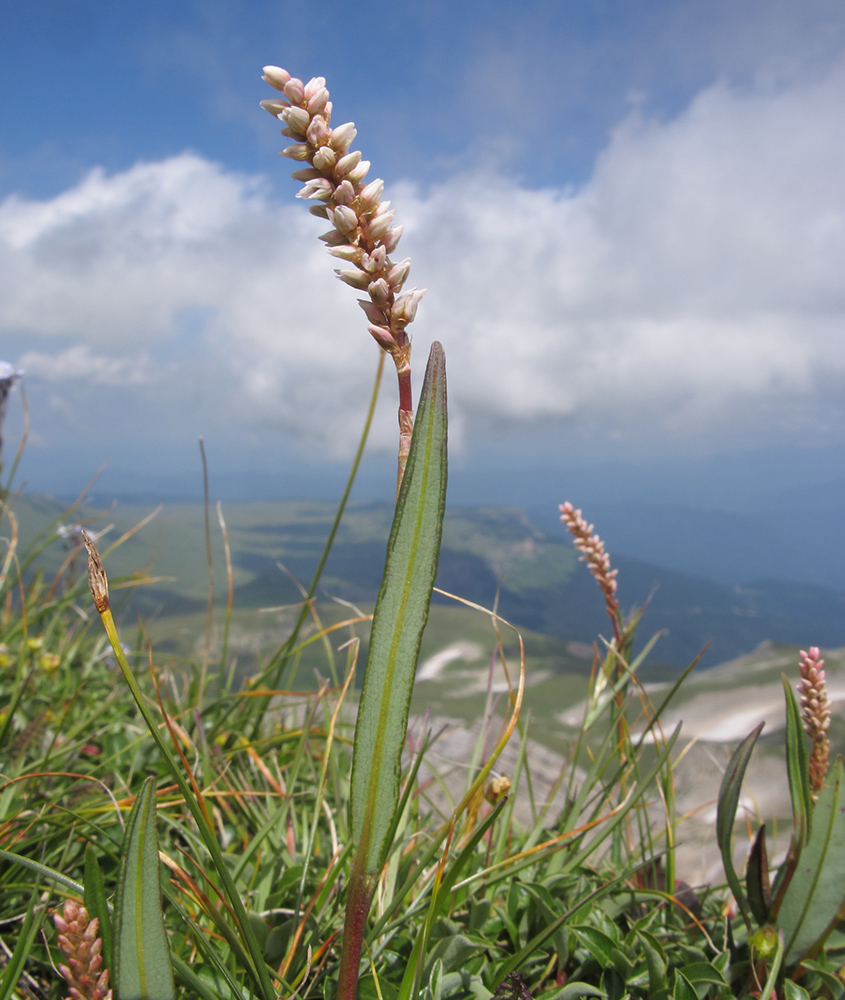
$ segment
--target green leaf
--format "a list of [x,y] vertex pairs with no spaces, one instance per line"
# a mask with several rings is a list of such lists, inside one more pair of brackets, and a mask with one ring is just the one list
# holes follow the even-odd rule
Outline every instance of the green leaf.
[[724,774],[718,798],[716,827],[717,841],[722,857],[726,877],[745,921],[746,925],[751,927],[740,882],[733,865],[732,852],[734,823],[744,777],[755,743],[765,723],[760,723],[743,741],[734,753]]
[[784,687],[786,706],[786,760],[789,786],[794,820],[794,841],[799,852],[809,836],[812,819],[812,799],[809,781],[809,762],[800,707],[792,686],[784,674],[782,678]]
[[801,987],[787,978],[784,982],[783,989],[785,1000],[811,1000],[810,995]]
[[614,942],[601,931],[588,925],[575,926],[569,927],[589,953],[603,968],[612,964],[612,954],[614,947]]
[[778,915],[778,926],[784,931],[786,964],[792,966],[805,956],[811,957],[837,923],[845,900],[845,773],[841,756],[837,761],[833,779],[821,792],[813,810],[812,832],[799,858],[793,877],[786,888]]
[[0,983],[0,999],[11,1000],[22,995],[18,990],[19,978],[24,971],[34,944],[40,932],[46,913],[46,907],[39,902],[40,886],[36,883],[33,889],[14,951],[8,954]]
[[445,357],[441,346],[435,342],[431,350],[408,458],[388,544],[385,572],[374,613],[368,657],[355,734],[351,792],[351,820],[356,849],[356,869],[373,878],[379,871],[389,849],[389,835],[399,796],[400,760],[406,734],[408,713],[423,629],[426,623],[437,569],[444,511],[447,471],[447,427]]
[[124,836],[115,910],[115,945],[114,978],[117,1000],[176,1000],[169,949],[162,916],[157,835],[155,823],[155,778],[149,777],[145,781],[133,807]]
[[768,922],[772,900],[772,896],[769,878],[769,870],[765,836],[765,823],[758,831],[749,854],[746,870],[746,886],[750,908],[758,924],[762,926]]
[[105,894],[103,879],[96,852],[92,844],[88,842],[85,849],[84,870],[84,903],[90,918],[98,918],[98,929],[102,944],[103,967],[112,969],[112,933],[111,920]]

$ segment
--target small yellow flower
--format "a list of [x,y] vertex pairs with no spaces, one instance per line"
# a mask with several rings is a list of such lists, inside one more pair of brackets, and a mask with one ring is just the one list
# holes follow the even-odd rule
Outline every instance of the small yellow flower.
[[39,664],[44,671],[48,673],[53,673],[59,668],[61,660],[59,655],[52,653],[44,653],[39,660]]
[[12,663],[12,658],[5,643],[0,643],[0,668],[8,666]]
[[38,652],[41,648],[43,644],[43,636],[26,639],[26,647],[32,652]]

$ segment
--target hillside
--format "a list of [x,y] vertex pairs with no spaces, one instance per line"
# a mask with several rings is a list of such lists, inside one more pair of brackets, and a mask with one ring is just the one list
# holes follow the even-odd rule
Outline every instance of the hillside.
[[[648,603],[639,634],[643,640],[657,631],[663,633],[652,656],[653,668],[685,666],[710,642],[701,664],[708,667],[747,654],[764,641],[831,647],[845,645],[845,591],[769,578],[740,588],[628,557],[613,555],[613,565],[619,569],[619,595],[623,609]],[[437,585],[443,590],[490,608],[498,598],[498,613],[522,629],[550,638],[553,650],[566,650],[566,644],[591,643],[609,627],[601,598],[587,570],[580,564],[565,532],[539,531],[519,508],[475,507],[448,510]],[[306,501],[228,503],[223,510],[232,552],[235,608],[240,612],[294,604],[302,598],[296,582],[309,583],[335,512],[334,504]],[[171,504],[106,560],[112,578],[144,567],[157,581],[136,593],[130,609],[132,615],[154,616],[158,621],[204,615],[208,590],[203,511],[200,504]],[[388,504],[353,504],[346,514],[321,582],[320,597],[371,607],[378,590],[392,511]],[[42,530],[54,533],[64,511],[62,504],[44,497],[22,497],[18,503],[22,539]],[[108,511],[84,511],[93,531],[114,525],[105,538],[111,540],[149,514],[152,508],[121,504]],[[216,601],[225,600],[225,565],[220,530],[212,510],[212,527]],[[44,558],[56,568],[66,554],[67,542],[53,544]],[[565,654],[560,653],[555,668],[564,669]],[[453,602],[439,595],[434,600],[444,606]]]

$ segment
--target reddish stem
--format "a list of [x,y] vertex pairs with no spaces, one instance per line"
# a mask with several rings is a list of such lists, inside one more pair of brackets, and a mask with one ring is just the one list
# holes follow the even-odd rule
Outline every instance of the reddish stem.
[[357,871],[353,865],[350,877],[346,907],[342,951],[337,996],[337,1000],[356,1000],[359,968],[368,914],[375,886],[375,880]]

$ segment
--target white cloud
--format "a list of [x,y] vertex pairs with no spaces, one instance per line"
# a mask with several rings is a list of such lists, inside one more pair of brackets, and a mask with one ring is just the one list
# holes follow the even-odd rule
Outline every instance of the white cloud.
[[[407,183],[389,192],[408,230],[401,249],[414,257],[411,282],[429,287],[417,320],[417,369],[423,368],[425,343],[437,336],[447,348],[452,406],[468,421],[576,418],[586,425],[626,434],[647,425],[684,436],[736,421],[767,423],[796,420],[796,413],[839,404],[845,384],[845,137],[840,129],[845,70],[836,66],[824,78],[783,89],[738,91],[720,83],[701,93],[683,113],[668,122],[632,117],[619,125],[582,189],[527,190],[502,177],[460,176],[423,194]],[[33,376],[138,387],[164,379],[184,399],[201,383],[216,382],[220,405],[238,421],[276,424],[341,452],[354,440],[373,373],[374,353],[352,291],[333,279],[331,261],[316,238],[321,226],[297,204],[278,204],[263,180],[232,173],[195,155],[187,154],[111,176],[95,170],[77,187],[42,203],[11,197],[0,203],[0,330],[39,335],[39,348],[21,359]],[[389,419],[381,439],[393,438]]]

